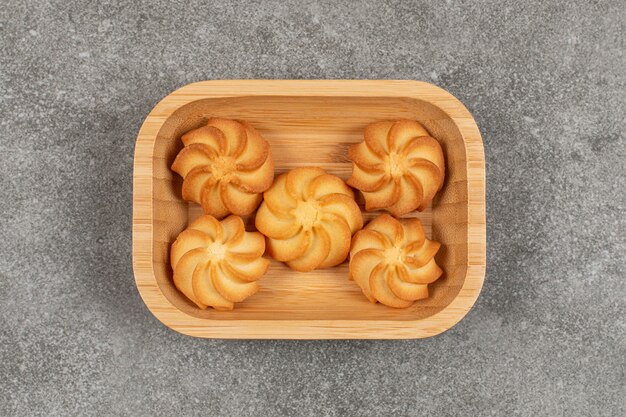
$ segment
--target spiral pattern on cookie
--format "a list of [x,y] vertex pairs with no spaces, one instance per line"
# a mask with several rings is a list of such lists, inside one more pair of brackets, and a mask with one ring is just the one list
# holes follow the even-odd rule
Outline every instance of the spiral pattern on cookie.
[[374,122],[365,128],[363,142],[352,146],[349,150],[349,155],[353,163],[353,172],[347,183],[363,193],[367,211],[384,209],[396,216],[401,216],[416,209],[420,211],[426,208],[437,192],[443,185],[445,170],[443,151],[438,141],[432,137],[420,123],[410,120]]
[[241,217],[231,215],[220,222],[212,216],[206,214],[193,222],[180,234],[172,245],[170,255],[171,263],[174,273],[174,284],[182,293],[199,307],[205,309],[209,306],[219,310],[232,310],[235,302],[240,302],[257,292],[259,288],[256,281],[265,274],[271,261],[262,257],[265,250],[265,239],[259,232],[246,232]]
[[196,202],[202,206],[204,212],[217,218],[222,218],[228,214],[245,215],[252,213],[258,206],[262,198],[262,193],[271,186],[274,175],[274,165],[269,144],[255,129],[246,123],[225,119],[213,118],[208,121],[207,125],[191,131],[181,137],[184,147],[177,156],[171,168],[183,177],[182,196],[184,200]]
[[354,199],[353,191],[338,177],[328,174],[321,168],[308,167],[295,169],[278,177],[270,189],[264,193],[264,199],[257,213],[255,221],[257,229],[267,237],[268,253],[277,260],[285,262],[294,270],[305,271],[337,265],[344,261],[349,252],[351,236],[362,227],[363,222],[360,210]]
[[372,221],[362,230],[354,235],[350,252],[350,278],[356,282],[369,300],[374,303],[379,302],[391,307],[404,308],[411,306],[414,301],[428,297],[428,284],[434,282],[442,275],[442,271],[436,263],[434,257],[441,245],[437,242],[426,239],[421,222],[417,219],[406,219],[398,220],[387,214],[382,214]]

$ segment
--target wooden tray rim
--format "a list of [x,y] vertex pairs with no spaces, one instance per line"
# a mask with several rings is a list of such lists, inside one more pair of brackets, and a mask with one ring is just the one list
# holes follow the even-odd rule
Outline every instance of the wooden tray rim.
[[[148,309],[165,325],[181,333],[196,337],[233,339],[406,339],[430,337],[441,333],[455,325],[468,313],[480,293],[484,280],[486,264],[485,163],[482,139],[475,121],[463,104],[450,93],[430,83],[410,80],[210,80],[188,84],[166,96],[151,111],[141,126],[136,142],[134,160],[133,189],[132,250],[134,272],[137,288]],[[152,259],[153,236],[152,163],[155,140],[163,124],[176,110],[196,100],[243,96],[390,97],[420,99],[438,107],[451,118],[459,130],[465,143],[468,192],[467,234],[468,238],[468,259],[467,272],[462,288],[450,304],[433,316],[415,320],[208,320],[189,315],[175,307],[161,292],[154,273]]]

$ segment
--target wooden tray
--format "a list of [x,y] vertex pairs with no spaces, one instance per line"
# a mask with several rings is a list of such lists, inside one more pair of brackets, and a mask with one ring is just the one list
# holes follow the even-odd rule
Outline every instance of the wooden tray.
[[[485,273],[485,167],[482,140],[476,124],[468,110],[451,94],[429,83],[410,81],[333,81],[219,80],[189,84],[170,94],[154,107],[140,129],[135,148],[133,202],[133,262],[137,287],[144,301],[153,314],[168,327],[191,336],[213,338],[340,339],[415,338],[434,336],[450,328],[465,316],[479,295]],[[229,312],[197,309],[173,287],[169,256],[170,244],[189,222],[201,213],[201,208],[180,198],[182,180],[168,169],[182,146],[179,138],[185,132],[204,124],[209,117],[241,119],[250,122],[271,144],[277,174],[300,166],[315,165],[345,179],[351,174],[351,164],[347,157],[348,145],[361,141],[363,128],[369,123],[379,120],[405,118],[418,120],[443,144],[447,168],[445,185],[434,201],[432,209],[410,215],[421,218],[428,236],[443,244],[436,258],[445,275],[430,286],[431,297],[400,310],[368,302],[354,282],[348,280],[347,262],[337,267],[305,273],[294,272],[274,260],[268,274],[260,280],[261,291]],[[370,220],[375,214],[365,213],[365,221]],[[250,231],[254,223],[247,218]]]

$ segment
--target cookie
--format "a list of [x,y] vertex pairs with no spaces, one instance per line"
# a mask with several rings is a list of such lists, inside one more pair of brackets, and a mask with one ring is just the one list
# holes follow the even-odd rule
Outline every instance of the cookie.
[[219,219],[231,213],[242,216],[252,213],[258,206],[262,198],[262,193],[271,186],[274,175],[274,165],[269,144],[256,130],[249,125],[232,120],[213,118],[208,121],[207,125],[186,133],[181,139],[184,147],[177,156],[171,168],[183,177],[182,196],[184,200],[196,202],[202,206],[204,212]]
[[443,185],[445,172],[444,155],[440,145],[419,122],[408,120],[374,122],[365,128],[364,141],[349,148],[349,156],[353,163],[353,173],[346,183],[364,193],[366,211],[385,209],[397,217],[415,210],[424,210],[432,200],[436,193]]
[[276,260],[286,262],[288,266],[297,271],[306,271],[338,265],[345,260],[349,252],[352,235],[363,226],[363,220],[360,210],[354,199],[353,191],[340,178],[326,173],[322,168],[307,167],[292,170],[277,177],[271,188],[264,193],[264,199],[258,210],[255,221],[257,229],[267,237],[268,253]]
[[390,307],[403,308],[411,306],[414,301],[428,297],[428,284],[434,282],[442,275],[442,271],[436,263],[434,257],[440,247],[440,243],[426,239],[421,222],[417,219],[406,219],[398,220],[387,214],[382,214],[368,224],[365,228],[354,235],[350,252],[350,261],[349,266],[350,276],[359,286],[367,298],[374,303],[379,302]]
[[199,307],[205,309],[210,306],[218,310],[232,310],[235,302],[240,302],[257,292],[259,288],[256,281],[265,274],[271,261],[262,257],[265,250],[265,239],[259,232],[246,232],[241,218],[231,215],[220,222],[214,216],[204,215],[193,222],[177,238],[171,248],[170,257],[175,287]]

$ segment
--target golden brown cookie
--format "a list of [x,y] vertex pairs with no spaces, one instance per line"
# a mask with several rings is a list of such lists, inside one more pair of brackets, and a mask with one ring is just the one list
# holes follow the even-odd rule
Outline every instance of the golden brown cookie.
[[391,307],[402,308],[410,307],[414,301],[428,297],[428,284],[438,279],[443,272],[436,263],[434,257],[440,247],[440,243],[426,239],[421,223],[418,219],[403,219],[399,221],[388,214],[382,214],[372,221],[362,230],[354,235],[350,252],[350,276],[361,288],[366,297],[373,303],[379,302]]
[[299,271],[310,271],[314,269],[334,266],[344,261],[349,252],[352,234],[361,228],[363,223],[361,212],[354,199],[353,191],[338,177],[328,174],[322,168],[309,167],[295,169],[277,177],[271,188],[264,193],[264,200],[257,213],[255,222],[257,229],[267,237],[268,253],[277,260],[285,262],[293,269]]
[[184,200],[193,201],[201,205],[205,213],[220,219],[230,213],[238,215],[248,215],[256,209],[262,198],[261,194],[271,186],[274,174],[274,166],[268,142],[250,125],[232,120],[213,118],[208,121],[207,125],[186,133],[181,139],[185,146],[177,156],[171,168],[183,177],[182,196]]
[[421,211],[426,208],[443,184],[445,171],[443,151],[438,141],[429,135],[428,131],[418,122],[410,120],[374,122],[365,128],[364,141],[349,148],[349,156],[353,163],[353,172],[347,183],[351,186],[360,190],[364,195],[367,211],[386,209],[397,217],[417,209]]
[[271,261],[262,257],[265,250],[264,236],[257,232],[246,232],[241,218],[231,215],[220,222],[212,216],[204,215],[195,221],[177,237],[171,248],[170,258],[174,274],[174,284],[183,294],[201,308],[205,309],[209,306],[219,310],[232,310],[235,302],[241,302],[258,291],[257,281],[267,270]]

